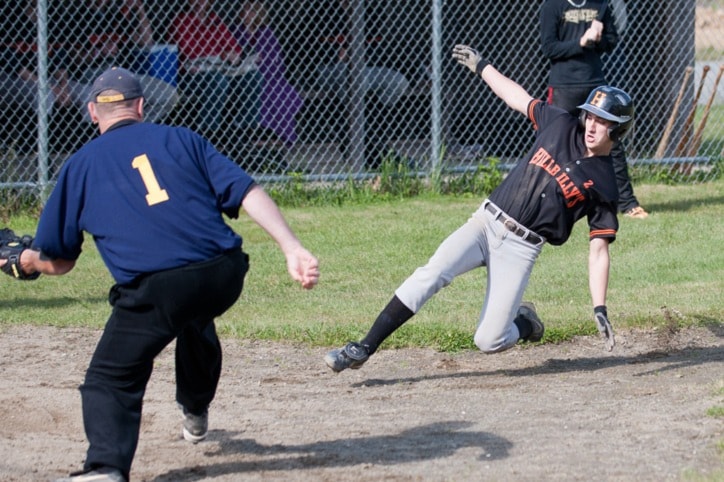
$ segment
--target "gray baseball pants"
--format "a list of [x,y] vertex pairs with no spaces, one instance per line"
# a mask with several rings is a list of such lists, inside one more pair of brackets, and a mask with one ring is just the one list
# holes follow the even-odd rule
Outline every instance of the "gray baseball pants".
[[475,268],[487,266],[487,288],[474,338],[475,345],[482,351],[488,353],[500,352],[514,346],[519,338],[519,330],[513,322],[515,318],[534,265],[545,241],[534,245],[512,232],[502,223],[501,212],[494,214],[485,209],[486,203],[499,210],[486,199],[467,222],[443,241],[425,266],[418,268],[394,293],[414,314],[437,292],[451,283],[454,278]]

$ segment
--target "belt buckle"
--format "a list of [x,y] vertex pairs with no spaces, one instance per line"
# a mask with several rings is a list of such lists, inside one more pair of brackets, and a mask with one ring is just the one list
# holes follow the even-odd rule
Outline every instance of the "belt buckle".
[[517,226],[515,222],[509,218],[504,218],[503,223],[504,227],[509,231],[517,234]]

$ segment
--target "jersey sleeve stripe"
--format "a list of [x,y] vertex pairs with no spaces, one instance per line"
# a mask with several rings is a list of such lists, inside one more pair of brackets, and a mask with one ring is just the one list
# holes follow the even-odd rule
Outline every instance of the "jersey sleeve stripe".
[[538,125],[535,119],[534,114],[534,109],[536,105],[542,102],[540,99],[533,99],[529,104],[528,106],[527,115],[530,120],[533,124],[533,126],[534,130],[538,130]]
[[616,233],[616,229],[600,229],[598,230],[591,230],[589,234],[589,238],[591,239],[599,237],[615,237]]

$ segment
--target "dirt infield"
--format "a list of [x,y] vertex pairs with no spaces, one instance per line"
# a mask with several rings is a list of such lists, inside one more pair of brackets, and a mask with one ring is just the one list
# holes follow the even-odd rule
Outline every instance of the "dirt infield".
[[[132,480],[155,481],[319,480],[324,481],[387,480],[592,480],[641,481],[684,480],[698,473],[712,480],[724,476],[724,420],[707,415],[707,410],[724,405],[724,325],[667,333],[622,333],[614,353],[604,352],[599,338],[582,338],[558,345],[519,347],[495,356],[472,352],[450,355],[427,349],[382,350],[363,369],[334,375],[321,362],[326,349],[224,339],[225,365],[218,397],[211,408],[209,439],[195,446],[181,439],[180,414],[174,402],[173,356],[169,348],[159,358],[146,395],[141,439],[132,472]],[[81,467],[86,447],[81,417],[78,387],[99,334],[98,330],[13,327],[0,334],[0,399],[0,481],[47,481]]]

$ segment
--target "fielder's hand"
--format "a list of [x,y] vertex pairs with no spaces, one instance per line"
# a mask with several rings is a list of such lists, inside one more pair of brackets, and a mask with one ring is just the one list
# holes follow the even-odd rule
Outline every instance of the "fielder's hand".
[[290,275],[295,281],[299,282],[304,289],[311,289],[318,283],[319,275],[319,263],[316,257],[300,245],[289,253],[286,253],[287,265],[288,271]]
[[606,306],[602,305],[594,308],[594,316],[598,329],[605,341],[605,344],[608,351],[612,351],[615,345],[615,339],[611,323],[608,319]]
[[25,274],[20,263],[20,259],[22,252],[31,247],[33,240],[32,236],[26,235],[19,237],[10,228],[3,228],[0,232],[0,263],[2,263],[0,270],[4,273],[18,280],[34,280],[38,278],[40,274],[38,271],[31,274]]
[[458,44],[453,48],[452,57],[459,63],[465,66],[478,75],[480,75],[482,71],[490,62],[485,59],[474,49],[466,45]]

